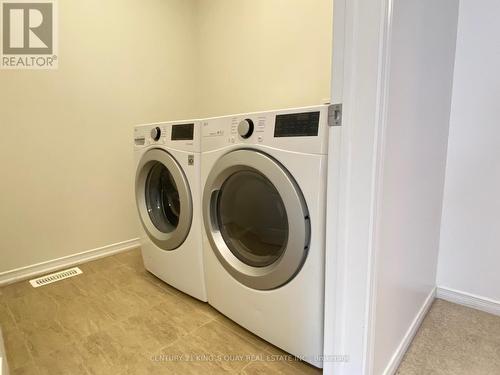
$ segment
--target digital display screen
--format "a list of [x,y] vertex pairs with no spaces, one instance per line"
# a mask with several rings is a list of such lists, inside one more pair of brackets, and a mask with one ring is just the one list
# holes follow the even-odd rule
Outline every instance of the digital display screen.
[[276,116],[274,135],[274,137],[293,137],[314,136],[318,135],[320,112],[312,112],[298,113],[279,115]]
[[194,134],[194,124],[180,124],[178,125],[172,125],[171,141],[172,140],[193,140]]

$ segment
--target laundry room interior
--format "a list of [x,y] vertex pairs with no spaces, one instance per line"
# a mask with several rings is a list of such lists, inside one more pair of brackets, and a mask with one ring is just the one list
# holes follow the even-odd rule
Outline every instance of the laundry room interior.
[[500,374],[500,167],[500,132],[495,107],[500,95],[500,5],[494,0],[138,0],[118,1],[0,0],[0,161],[0,375],[53,374],[317,374],[349,375]]

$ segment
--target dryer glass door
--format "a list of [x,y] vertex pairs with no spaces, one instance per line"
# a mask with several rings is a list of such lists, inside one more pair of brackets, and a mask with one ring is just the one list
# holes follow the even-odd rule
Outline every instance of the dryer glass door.
[[220,190],[216,209],[218,222],[221,234],[232,253],[241,261],[251,266],[258,267],[265,267],[277,261],[285,250],[288,238],[288,221],[285,207],[279,193],[270,181],[260,173],[248,170],[244,170],[233,174],[224,182]]
[[226,270],[241,283],[255,289],[266,290],[277,288],[289,282],[299,271],[306,259],[310,241],[310,221],[307,206],[299,187],[283,165],[268,155],[255,150],[238,150],[226,154],[217,161],[207,178],[203,199],[203,211],[206,233],[213,251]]
[[139,163],[136,176],[136,198],[137,206],[143,227],[150,240],[163,250],[173,250],[179,247],[184,241],[189,233],[192,220],[192,200],[189,185],[185,175],[177,161],[166,151],[159,149],[151,149],[144,154]]

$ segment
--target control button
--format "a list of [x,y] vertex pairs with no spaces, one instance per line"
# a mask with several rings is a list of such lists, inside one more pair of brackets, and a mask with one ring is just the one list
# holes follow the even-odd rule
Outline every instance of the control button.
[[151,137],[154,141],[158,141],[160,139],[161,135],[161,129],[158,127],[156,127],[151,129]]
[[238,133],[242,138],[246,139],[250,137],[253,133],[254,129],[254,125],[252,120],[250,119],[246,119],[241,121],[238,125]]

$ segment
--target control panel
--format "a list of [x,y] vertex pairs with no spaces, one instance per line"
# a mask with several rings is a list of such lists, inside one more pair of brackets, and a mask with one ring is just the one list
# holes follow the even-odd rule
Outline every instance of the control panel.
[[185,122],[171,122],[151,124],[136,126],[134,129],[134,144],[136,148],[140,148],[158,145],[159,146],[171,147],[174,149],[190,151],[196,152],[200,152],[200,138],[199,134],[200,130],[200,123],[197,121],[189,121]]
[[301,152],[320,153],[326,153],[328,133],[328,105],[310,107],[288,110],[246,114],[202,120],[202,150],[206,151],[219,148],[225,145],[253,144],[285,149]]

